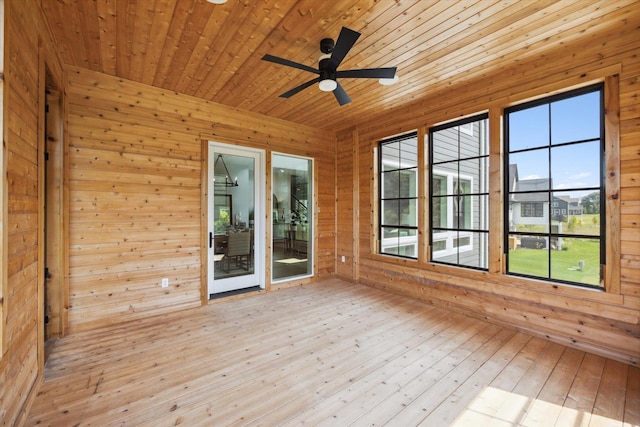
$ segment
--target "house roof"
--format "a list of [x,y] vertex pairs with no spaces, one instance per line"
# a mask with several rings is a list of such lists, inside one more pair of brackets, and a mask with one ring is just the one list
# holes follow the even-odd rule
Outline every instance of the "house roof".
[[549,200],[548,192],[552,184],[551,179],[547,178],[541,179],[534,179],[520,180],[515,183],[515,192],[512,196],[512,200],[515,202],[548,202]]

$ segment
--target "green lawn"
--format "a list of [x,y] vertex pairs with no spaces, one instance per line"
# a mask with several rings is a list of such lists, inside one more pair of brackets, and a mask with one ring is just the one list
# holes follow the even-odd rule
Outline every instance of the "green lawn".
[[[563,238],[563,251],[551,250],[551,278],[556,279],[592,285],[600,285],[600,268],[599,243],[595,240]],[[548,278],[548,263],[549,251],[545,249],[520,249],[509,250],[509,272],[537,276],[544,278]],[[584,267],[582,272],[579,268],[579,261],[584,261]]]

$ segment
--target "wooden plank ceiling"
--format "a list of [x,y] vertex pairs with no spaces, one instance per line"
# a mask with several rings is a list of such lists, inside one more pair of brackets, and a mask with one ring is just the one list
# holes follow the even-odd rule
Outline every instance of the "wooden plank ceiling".
[[[42,0],[43,8],[65,63],[213,101],[219,103],[319,128],[337,131],[409,104],[426,95],[445,90],[453,84],[469,82],[528,59],[534,59],[573,40],[603,31],[623,20],[639,4],[632,0],[572,1],[529,0],[513,1],[483,0],[394,0],[229,0],[226,4],[216,5],[200,0]],[[340,107],[332,94],[321,92],[315,84],[289,99],[279,98],[280,94],[316,76],[308,72],[263,61],[262,56],[267,53],[315,67],[320,56],[319,43],[322,38],[336,38],[344,25],[362,34],[338,69],[397,67],[400,81],[392,86],[383,86],[373,79],[345,79],[339,80],[353,101]]]

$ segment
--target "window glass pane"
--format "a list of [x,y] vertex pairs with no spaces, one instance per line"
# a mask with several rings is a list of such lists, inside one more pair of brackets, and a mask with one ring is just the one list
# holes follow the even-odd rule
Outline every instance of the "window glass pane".
[[413,139],[403,140],[398,143],[400,149],[400,168],[406,168],[417,167],[417,138],[411,138]]
[[555,147],[551,148],[551,161],[552,181],[554,189],[571,188],[583,188],[588,187],[592,188],[600,186],[600,140],[596,141]]
[[551,126],[552,144],[555,144],[600,138],[600,92],[592,92],[582,95],[569,98],[551,103]]
[[475,195],[473,196],[465,196],[467,202],[469,206],[469,225],[468,229],[475,230],[488,230],[488,195]]
[[393,171],[383,173],[383,191],[382,198],[396,198],[400,197],[399,188],[400,190],[400,171],[395,170]]
[[436,197],[432,199],[432,228],[447,228],[447,199],[444,197]]
[[461,177],[471,182],[471,186],[468,188],[470,193],[488,193],[488,157],[482,157],[478,158],[460,161],[459,166]]
[[[446,180],[449,177],[458,175],[459,161],[450,161],[448,162],[439,164],[433,167],[432,175],[441,177]],[[446,191],[441,194],[447,194],[446,192],[450,193],[453,189],[447,187],[445,182],[444,190]]]
[[399,201],[394,199],[390,200],[382,200],[382,225],[400,225],[400,220]]
[[509,151],[515,151],[530,148],[545,146],[549,145],[549,108],[547,104],[510,113],[508,116],[509,134],[508,132],[509,144]]
[[381,146],[382,171],[395,170],[400,168],[400,163],[399,144],[395,143],[389,143]]
[[549,260],[548,239],[544,237],[532,235],[511,235],[509,239],[508,268],[510,273],[524,274],[539,277],[548,278]]
[[[509,180],[510,186],[510,191],[529,191],[542,188],[531,188],[536,179],[549,179],[549,150],[546,148],[511,154],[509,155],[510,172]],[[545,189],[549,189],[549,183],[547,180]],[[541,185],[541,182],[536,183]]]
[[447,195],[447,179],[445,176],[433,175],[432,178],[432,195],[436,196]]
[[437,163],[459,159],[458,150],[458,137],[459,133],[456,126],[455,128],[449,128],[437,131],[432,133],[432,162]]
[[468,125],[472,126],[474,130],[473,135],[463,131],[464,127],[459,127],[461,131],[459,134],[459,158],[462,159],[488,155],[488,139],[485,134],[486,120],[476,121],[468,124]]
[[551,250],[551,278],[559,280],[581,283],[589,285],[600,285],[600,246],[599,239],[573,238],[562,238],[558,237],[558,250]]
[[399,218],[399,224],[403,226],[410,226],[417,227],[417,199],[408,199],[406,200],[399,200],[398,203],[400,215]]
[[509,230],[528,233],[532,232],[541,233],[549,232],[549,220],[548,193],[530,193],[526,194],[512,194],[513,199],[509,204]]
[[460,248],[458,264],[464,266],[488,269],[487,259],[488,249],[488,237],[487,233],[473,232],[460,232],[457,241],[453,243]]
[[458,231],[446,231],[432,230],[432,246],[431,250],[432,260],[441,262],[445,262],[453,264],[457,263],[457,251],[454,247],[454,240],[458,238]]
[[417,170],[401,170],[399,176],[399,197],[417,197]]
[[410,257],[417,257],[417,230],[389,227],[382,227],[381,253],[395,255]]
[[[553,223],[558,224],[558,231],[551,231],[563,234],[574,234],[594,236],[600,236],[600,217],[599,192],[591,193],[584,195],[584,192],[575,191],[573,192],[556,192],[552,193],[551,216]],[[591,214],[587,212],[583,206],[583,199],[585,206],[589,206]],[[592,196],[595,203],[589,205]]]

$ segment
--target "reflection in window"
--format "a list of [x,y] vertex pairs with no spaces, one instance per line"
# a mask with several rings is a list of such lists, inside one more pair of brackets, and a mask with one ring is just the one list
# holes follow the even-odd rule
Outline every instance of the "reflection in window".
[[417,248],[417,181],[418,177],[417,146],[417,133],[413,133],[403,136],[382,141],[379,145],[379,210],[379,246],[379,253],[412,258],[417,258],[418,253]]
[[541,278],[601,288],[601,267],[604,263],[604,223],[603,184],[601,164],[604,157],[603,85],[597,85],[509,108],[505,112],[505,133],[507,146],[506,165],[508,172],[505,195],[505,223],[508,228],[505,247],[508,254],[507,272],[514,274]]
[[430,205],[431,245],[431,260],[435,262],[482,269],[487,269],[488,242],[488,161],[487,114],[430,129],[430,178],[431,182]]

